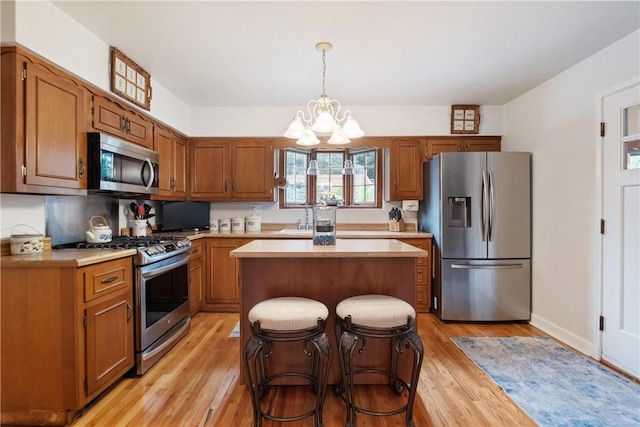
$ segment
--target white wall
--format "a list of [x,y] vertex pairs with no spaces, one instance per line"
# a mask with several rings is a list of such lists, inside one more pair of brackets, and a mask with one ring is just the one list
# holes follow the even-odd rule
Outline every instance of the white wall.
[[[252,108],[192,108],[192,136],[281,136],[287,128],[292,118],[298,110],[305,107],[308,100],[301,98],[299,106]],[[405,136],[428,135],[450,135],[451,105],[438,106],[347,106],[356,117],[361,127],[368,136]],[[502,106],[480,106],[480,119],[479,135],[502,135],[503,119]]]
[[587,354],[598,356],[598,342],[597,321],[600,311],[598,294],[600,290],[597,274],[600,257],[598,250],[598,231],[601,206],[597,206],[596,181],[599,113],[597,95],[607,89],[640,75],[640,32],[636,31],[504,106],[504,123],[503,150],[532,151],[533,197],[533,308],[532,323]]

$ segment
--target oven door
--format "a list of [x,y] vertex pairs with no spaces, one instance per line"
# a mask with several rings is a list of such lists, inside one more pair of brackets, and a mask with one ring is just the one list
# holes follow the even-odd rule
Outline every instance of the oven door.
[[184,253],[158,262],[136,268],[136,352],[142,352],[169,331],[181,321],[189,316],[189,252]]

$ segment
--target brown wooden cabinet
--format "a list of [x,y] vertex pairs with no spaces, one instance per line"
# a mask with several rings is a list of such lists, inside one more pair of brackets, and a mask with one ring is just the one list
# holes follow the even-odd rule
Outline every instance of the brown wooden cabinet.
[[55,194],[83,194],[87,187],[86,176],[86,123],[85,114],[88,97],[85,90],[74,81],[71,76],[34,56],[14,47],[3,47],[0,65],[2,101],[1,134],[2,141],[0,154],[2,161],[1,191]]
[[95,129],[105,132],[150,149],[153,145],[153,122],[149,120],[145,117],[137,113],[132,109],[128,109],[106,97],[98,96],[93,96],[92,124]]
[[206,243],[206,256],[207,280],[204,309],[208,311],[235,312],[239,312],[239,296],[238,259],[230,257],[229,252],[251,241],[251,239],[231,238],[209,238]]
[[187,144],[185,139],[171,131],[156,125],[154,131],[154,139],[153,150],[159,153],[159,165],[158,194],[151,197],[155,200],[185,200],[187,195],[186,187],[187,175],[186,177],[187,167],[186,162]]
[[432,276],[431,272],[432,242],[432,238],[425,238],[423,239],[397,239],[410,245],[426,250],[428,254],[427,258],[418,258],[417,265],[417,302],[416,307],[418,312],[431,312],[431,290]]
[[1,306],[1,370],[1,418],[4,424],[53,424],[68,425],[78,414],[81,409],[121,377],[134,366],[133,288],[132,259],[128,257],[79,268],[70,265],[41,267],[3,267],[0,283],[2,295]]
[[415,138],[393,138],[388,156],[385,156],[385,181],[384,185],[385,193],[385,200],[421,200],[423,196],[422,185],[422,144],[420,140]]
[[203,241],[199,240],[193,241],[190,253],[190,264],[189,268],[190,272],[189,279],[189,287],[190,313],[192,316],[200,310],[204,303],[204,290],[203,288],[204,282],[203,278],[205,271],[203,267],[203,261],[206,257],[203,257],[204,245]]
[[273,185],[274,167],[273,147],[269,140],[258,138],[195,138],[189,141],[189,153],[190,175],[189,198],[193,200],[218,201],[274,201]]
[[464,137],[456,136],[443,136],[441,137],[426,137],[426,147],[424,161],[430,160],[434,155],[444,152],[466,152],[489,151],[501,151],[501,136],[480,136],[472,137],[468,136]]

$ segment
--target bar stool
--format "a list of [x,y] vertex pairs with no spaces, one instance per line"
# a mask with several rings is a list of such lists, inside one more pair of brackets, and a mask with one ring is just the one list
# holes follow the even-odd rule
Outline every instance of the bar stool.
[[[346,403],[347,416],[345,427],[353,427],[356,423],[357,412],[377,416],[387,416],[405,412],[406,426],[416,427],[413,418],[413,409],[423,357],[423,345],[421,339],[414,329],[416,312],[411,305],[404,301],[390,296],[373,294],[356,296],[344,299],[336,306],[335,332],[339,347],[339,356],[342,375],[342,382],[336,389]],[[368,373],[389,376],[391,389],[400,395],[405,388],[408,392],[407,403],[393,411],[376,411],[358,406],[355,399],[354,376]],[[366,368],[354,370],[353,363],[353,352],[360,341],[359,354],[366,352],[366,338],[384,338],[391,339],[391,361],[389,370]],[[413,364],[410,384],[406,383],[398,374],[398,357],[406,349],[411,349],[413,353]]]
[[[250,382],[254,421],[254,427],[262,426],[262,418],[281,422],[301,420],[313,415],[315,427],[322,427],[322,415],[331,356],[331,349],[325,330],[328,309],[325,305],[312,299],[296,297],[281,297],[265,300],[255,305],[248,313],[251,335],[244,347],[245,368]],[[266,393],[272,381],[278,378],[291,376],[309,379],[312,390],[317,395],[314,409],[298,415],[289,417],[280,417],[273,415],[262,409],[261,400]],[[269,374],[267,370],[267,359],[274,357],[274,343],[294,342],[300,340],[303,354],[311,358],[310,373],[290,371]]]

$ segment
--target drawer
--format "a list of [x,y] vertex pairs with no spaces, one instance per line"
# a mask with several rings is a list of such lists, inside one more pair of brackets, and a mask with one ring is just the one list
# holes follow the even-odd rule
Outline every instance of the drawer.
[[86,267],[79,270],[80,279],[84,286],[84,300],[87,302],[127,287],[132,286],[132,262],[130,258],[122,260],[116,260],[102,263]]

